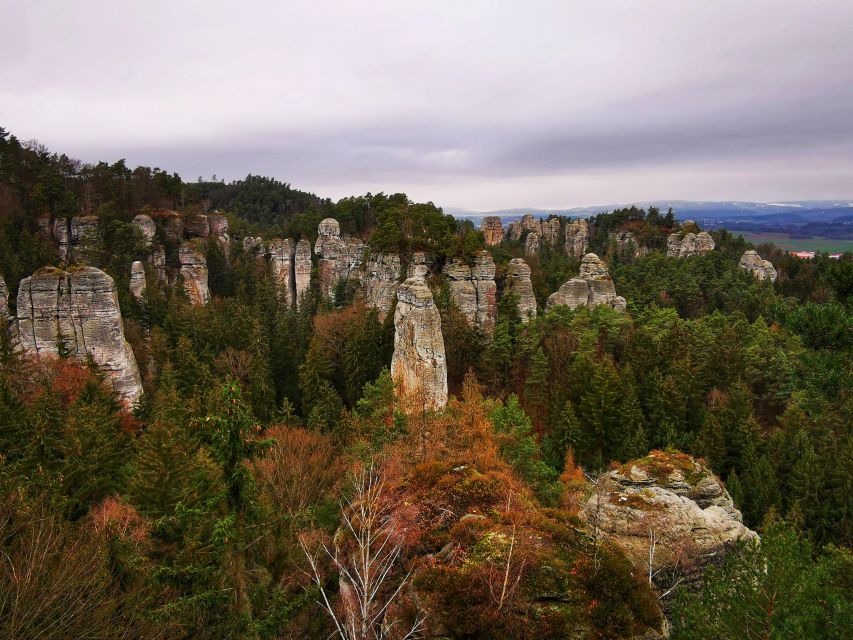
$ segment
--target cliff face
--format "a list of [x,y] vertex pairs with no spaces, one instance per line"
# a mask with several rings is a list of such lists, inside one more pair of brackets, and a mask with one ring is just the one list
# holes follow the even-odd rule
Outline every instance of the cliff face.
[[589,232],[587,220],[576,220],[569,223],[566,227],[564,248],[566,255],[577,257],[584,256],[588,248]]
[[273,278],[277,284],[277,289],[280,299],[286,306],[290,306],[296,298],[295,271],[295,245],[292,239],[272,239],[267,247],[270,257],[270,266]]
[[209,301],[208,274],[206,260],[203,255],[196,250],[192,244],[184,242],[180,247],[179,252],[180,273],[183,277],[185,290],[190,301],[194,305],[202,305]]
[[97,216],[76,216],[68,218],[52,218],[48,214],[38,219],[40,230],[43,237],[53,240],[57,245],[60,258],[65,265],[86,261],[86,247],[94,246],[97,241],[99,230],[99,222]]
[[760,255],[754,250],[749,250],[744,253],[739,262],[739,267],[747,271],[760,280],[767,279],[774,283],[777,278],[777,273],[773,265],[770,261],[762,259]]
[[384,321],[392,306],[400,280],[401,270],[401,261],[398,255],[378,253],[368,260],[366,267],[364,298],[366,304],[377,309],[380,321]]
[[524,255],[528,257],[533,257],[538,256],[541,242],[541,237],[539,233],[534,231],[534,232],[529,232],[525,239],[524,246]]
[[5,320],[9,314],[8,301],[9,291],[4,279],[0,274],[0,330],[5,330],[6,326]]
[[303,237],[296,245],[294,261],[294,267],[295,299],[297,306],[301,304],[302,296],[307,292],[310,287],[310,282],[312,267],[312,258],[311,243]]
[[132,295],[138,300],[142,299],[146,286],[146,276],[143,263],[139,261],[134,261],[131,266],[131,272],[129,288]]
[[506,280],[506,291],[515,295],[518,299],[518,311],[523,323],[528,322],[531,318],[535,318],[537,314],[537,306],[530,276],[531,272],[530,268],[524,260],[520,258],[515,258],[509,262]]
[[151,247],[154,241],[156,232],[156,225],[150,216],[143,214],[139,214],[133,218],[132,224],[139,229],[145,243],[146,247]]
[[20,345],[32,355],[45,354],[58,355],[60,343],[71,356],[83,359],[90,353],[94,362],[106,372],[117,394],[128,408],[143,394],[140,375],[132,350],[125,339],[115,283],[107,274],[93,267],[83,267],[68,271],[47,267],[21,281],[17,301],[17,320]]
[[715,246],[714,239],[705,231],[697,233],[674,233],[669,236],[667,242],[667,256],[684,258],[695,255],[704,255],[714,250]]
[[581,262],[579,276],[571,279],[562,285],[560,289],[548,298],[546,310],[558,305],[565,305],[572,309],[582,306],[589,306],[608,305],[617,310],[624,311],[626,307],[626,299],[616,295],[615,287],[611,278],[606,264],[596,254],[590,253],[584,256]]
[[422,278],[408,278],[397,288],[397,304],[395,312],[395,333],[391,372],[393,378],[401,387],[404,394],[410,394],[424,407],[430,409],[443,408],[447,402],[447,369],[440,315],[428,286]]
[[680,580],[689,583],[701,580],[702,570],[709,564],[720,562],[729,546],[740,539],[756,539],[757,535],[742,524],[741,514],[735,507],[731,497],[713,473],[686,454],[653,451],[649,456],[623,465],[600,478],[596,489],[583,505],[580,516],[595,530],[621,547],[640,570],[648,574],[650,540],[656,540],[652,561],[652,571],[660,571],[656,579],[657,585],[663,592]]
[[460,260],[455,260],[445,268],[451,296],[456,305],[472,325],[476,324],[480,328],[487,334],[493,331],[497,308],[495,276],[495,264],[490,254],[486,251],[481,251],[476,255],[474,265],[470,266]]
[[314,250],[320,258],[318,265],[319,282],[321,295],[330,298],[338,281],[351,279],[358,280],[360,275],[359,270],[363,263],[365,246],[359,239],[349,236],[341,236],[339,223],[334,219],[328,218],[321,221],[318,227],[318,238]]
[[500,244],[503,240],[504,236],[504,232],[501,219],[499,216],[485,216],[482,220],[480,229],[483,231],[486,246],[492,246]]

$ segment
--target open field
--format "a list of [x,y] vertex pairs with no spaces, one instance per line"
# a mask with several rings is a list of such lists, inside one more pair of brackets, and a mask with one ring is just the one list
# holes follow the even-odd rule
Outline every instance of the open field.
[[786,250],[807,251],[836,252],[853,251],[853,240],[839,240],[819,237],[807,238],[792,238],[790,234],[770,232],[741,232],[740,235],[753,244],[772,243]]

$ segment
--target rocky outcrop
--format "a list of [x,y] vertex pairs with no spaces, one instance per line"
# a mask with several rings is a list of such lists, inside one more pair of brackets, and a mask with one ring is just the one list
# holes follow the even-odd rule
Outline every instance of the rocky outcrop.
[[138,228],[142,236],[145,246],[149,248],[151,247],[154,241],[156,233],[156,226],[153,220],[150,216],[143,214],[137,214],[132,221],[132,224]]
[[391,372],[393,378],[405,396],[410,398],[417,404],[417,408],[440,409],[447,404],[447,369],[440,315],[430,290],[423,278],[416,277],[405,280],[397,289],[397,304],[395,312],[395,333]]
[[503,240],[504,236],[504,232],[501,219],[499,216],[487,216],[482,219],[480,227],[483,232],[486,246],[494,246],[500,244]]
[[565,239],[564,248],[566,255],[573,256],[578,258],[586,254],[589,238],[589,233],[588,222],[585,220],[574,220],[567,225],[565,231]]
[[655,579],[662,590],[668,589],[680,579],[688,583],[701,580],[702,570],[709,564],[719,562],[731,544],[743,539],[757,539],[757,534],[743,525],[740,512],[735,508],[731,497],[713,473],[686,454],[653,451],[649,456],[626,464],[603,475],[582,507],[580,515],[593,529],[619,546],[643,573],[648,574],[650,540],[653,535],[657,541],[652,559],[653,571],[660,571]]
[[479,251],[475,257],[473,265],[469,265],[457,258],[445,268],[451,297],[456,305],[471,324],[477,326],[486,333],[490,334],[494,328],[497,305],[496,300],[495,265],[490,253],[486,251]]
[[179,249],[180,274],[183,278],[183,286],[192,305],[203,305],[209,301],[208,278],[208,271],[205,257],[190,243],[184,242]]
[[550,247],[556,247],[559,243],[560,238],[561,224],[559,218],[551,218],[551,219],[540,222],[540,233],[543,243],[547,244]]
[[175,242],[179,242],[183,239],[184,231],[184,217],[179,212],[171,210],[161,209],[156,211],[152,212],[151,217],[163,230],[166,238],[170,241]]
[[115,283],[109,275],[93,267],[81,267],[66,271],[48,267],[21,281],[17,301],[17,320],[20,343],[24,350],[34,355],[43,354],[59,355],[60,347],[72,357],[83,359],[90,353],[96,364],[106,372],[117,394],[128,408],[143,394],[139,371],[131,348],[125,339]]
[[229,224],[226,216],[220,213],[213,213],[207,215],[209,226],[209,235],[215,239],[226,256],[229,254],[230,250]]
[[134,298],[138,300],[142,300],[146,287],[146,276],[144,266],[141,261],[134,261],[131,266],[130,284],[129,285],[130,291]]
[[9,291],[5,281],[0,274],[0,330],[5,330],[6,326],[5,321],[9,314],[8,299],[9,295]]
[[507,293],[511,293],[515,295],[518,301],[517,306],[520,318],[523,323],[528,322],[531,318],[535,318],[537,314],[537,307],[531,280],[531,269],[523,259],[519,258],[515,258],[509,262],[505,285]]
[[739,267],[747,271],[760,280],[769,280],[774,283],[777,278],[777,272],[770,261],[762,259],[760,255],[754,250],[749,250],[744,253],[739,262]]
[[401,263],[399,255],[378,253],[367,260],[365,281],[364,300],[367,305],[377,309],[380,321],[384,321],[393,304],[400,280],[401,270]]
[[638,258],[642,256],[647,255],[649,251],[648,247],[641,246],[635,235],[630,231],[620,231],[618,232],[612,232],[609,236],[609,240],[615,247],[616,253],[620,256]]
[[311,243],[303,237],[296,245],[294,263],[294,285],[295,301],[298,307],[304,295],[310,289],[310,282],[312,267],[312,258]]
[[70,218],[58,218],[53,221],[52,226],[53,236],[58,246],[59,257],[64,264],[86,263],[90,258],[89,252],[97,246],[99,230],[99,220],[97,216],[75,216]]
[[295,271],[295,245],[292,239],[272,239],[267,247],[270,258],[270,267],[273,278],[276,283],[279,298],[285,306],[290,306],[296,298]]
[[318,265],[319,282],[321,295],[325,297],[331,297],[338,282],[342,280],[358,280],[360,276],[360,269],[363,264],[365,247],[364,243],[358,239],[351,236],[341,236],[339,223],[333,217],[322,220],[318,227],[318,239],[315,245],[314,251],[320,258]]
[[151,262],[156,272],[158,282],[162,285],[167,283],[166,261],[165,248],[161,245],[155,245],[152,249]]
[[524,248],[524,255],[528,257],[533,257],[538,256],[541,242],[541,238],[539,232],[529,232],[525,239]]
[[207,238],[210,232],[208,216],[204,214],[196,214],[187,216],[184,223],[184,232],[186,237],[191,238],[195,237],[202,238]]
[[414,252],[407,268],[407,278],[418,277],[426,279],[430,277],[431,271],[428,258],[425,252],[417,251],[419,252]]
[[565,305],[572,309],[582,306],[593,306],[606,305],[618,310],[623,310],[627,307],[625,299],[616,295],[615,287],[611,278],[606,264],[595,253],[588,253],[582,258],[579,275],[563,284],[560,289],[549,297],[546,306],[546,310],[558,305]]
[[714,250],[715,246],[714,239],[705,231],[697,233],[690,232],[684,233],[674,233],[669,236],[667,240],[667,257],[673,257],[685,258],[695,255],[704,255]]

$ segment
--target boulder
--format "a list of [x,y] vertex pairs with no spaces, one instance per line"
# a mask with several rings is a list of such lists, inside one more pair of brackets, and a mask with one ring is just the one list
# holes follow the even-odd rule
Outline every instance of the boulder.
[[579,257],[585,255],[588,247],[589,234],[588,221],[580,219],[572,221],[566,226],[565,233],[565,243],[564,247],[566,255],[570,256]]
[[146,276],[143,264],[139,261],[134,261],[131,266],[130,285],[129,284],[130,291],[134,298],[138,300],[142,300],[146,285]]
[[395,326],[394,349],[391,367],[391,375],[405,396],[413,398],[420,408],[433,409],[443,408],[447,402],[447,369],[440,315],[433,299],[432,293],[423,278],[415,277],[406,279],[397,289],[397,304],[395,312]]
[[107,375],[116,393],[128,409],[143,393],[138,367],[131,348],[125,339],[116,286],[112,278],[102,271],[93,267],[79,267],[68,271],[47,267],[21,281],[17,301],[17,321],[20,344],[26,352],[35,355],[46,354],[59,355],[61,345],[67,354],[83,361],[89,353],[93,360]]
[[487,216],[482,219],[480,228],[483,232],[486,246],[493,246],[501,243],[504,237],[504,232],[501,219],[499,216]]
[[156,226],[153,220],[150,216],[143,214],[137,214],[132,221],[132,224],[139,229],[146,247],[150,248],[154,241],[156,233]]
[[535,318],[537,314],[537,306],[533,290],[531,279],[531,269],[523,259],[519,258],[515,258],[509,262],[506,279],[506,291],[513,294],[517,297],[518,301],[517,305],[520,318],[523,323],[528,322],[531,318]]
[[744,253],[739,262],[739,267],[750,273],[759,280],[769,280],[774,283],[777,278],[777,272],[770,261],[762,259],[760,255],[754,250],[749,250]]
[[380,321],[384,321],[392,306],[396,295],[396,291],[400,281],[401,271],[401,264],[400,257],[395,254],[378,253],[374,255],[367,261],[366,268],[364,299],[367,305],[377,309]]
[[615,286],[611,278],[606,264],[596,254],[588,253],[582,258],[579,275],[564,283],[557,292],[553,293],[547,300],[546,310],[558,305],[565,305],[572,309],[582,306],[592,306],[607,305],[623,311],[626,307],[625,299],[616,295]]
[[484,250],[477,253],[474,259],[474,264],[470,266],[460,259],[456,259],[446,267],[445,272],[448,278],[449,289],[453,301],[470,323],[477,326],[487,334],[491,333],[494,327],[497,305],[496,301],[495,266],[492,256]]
[[315,253],[320,257],[318,268],[320,292],[323,297],[331,297],[338,282],[342,280],[359,280],[364,258],[365,245],[362,241],[351,236],[341,236],[339,223],[334,218],[327,218],[320,222],[318,229],[318,239],[314,248]]
[[312,267],[312,258],[311,243],[303,237],[296,245],[294,263],[294,273],[295,299],[297,306],[301,305],[303,295],[309,290]]
[[208,278],[208,271],[205,257],[190,243],[185,241],[179,248],[180,273],[183,278],[183,286],[192,305],[203,305],[209,301]]
[[277,285],[277,292],[282,303],[286,306],[290,306],[296,298],[295,275],[295,245],[292,239],[277,239],[270,240],[268,247],[268,252],[270,256],[270,267],[273,278]]
[[[706,232],[700,232],[696,233],[690,232],[685,232],[669,234],[667,241],[667,257],[674,257],[684,258],[696,255],[704,255],[714,250],[715,246],[713,238]],[[687,220],[683,226],[687,225]]]
[[707,565],[719,563],[730,546],[739,540],[750,539],[757,540],[757,534],[743,525],[741,515],[722,484],[711,471],[686,454],[652,451],[648,456],[625,464],[601,476],[580,511],[581,518],[589,524],[592,531],[620,546],[643,574],[648,575],[651,540],[656,541],[652,556],[652,571],[657,572],[655,580],[660,590],[665,591],[680,581],[690,584],[701,580],[702,572]]

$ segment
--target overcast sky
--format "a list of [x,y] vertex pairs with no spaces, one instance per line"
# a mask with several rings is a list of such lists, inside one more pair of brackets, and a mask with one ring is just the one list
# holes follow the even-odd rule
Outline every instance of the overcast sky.
[[569,0],[483,1],[232,1],[0,0],[0,126],[86,161],[120,159],[179,172],[184,179],[268,174],[324,196],[403,190],[415,199],[480,210],[525,206],[551,208],[656,199],[757,200],[853,198],[853,0]]

